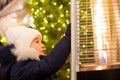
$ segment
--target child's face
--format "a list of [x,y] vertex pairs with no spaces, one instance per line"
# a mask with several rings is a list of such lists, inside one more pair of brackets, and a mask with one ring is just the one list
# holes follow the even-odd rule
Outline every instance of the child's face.
[[44,55],[44,47],[45,47],[43,43],[42,42],[42,37],[39,35],[35,37],[30,46],[30,47],[34,48],[42,55]]

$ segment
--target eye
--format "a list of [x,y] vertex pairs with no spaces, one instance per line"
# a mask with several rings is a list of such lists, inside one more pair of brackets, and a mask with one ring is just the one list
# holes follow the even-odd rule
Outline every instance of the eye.
[[35,43],[39,43],[38,39],[37,41],[36,39]]

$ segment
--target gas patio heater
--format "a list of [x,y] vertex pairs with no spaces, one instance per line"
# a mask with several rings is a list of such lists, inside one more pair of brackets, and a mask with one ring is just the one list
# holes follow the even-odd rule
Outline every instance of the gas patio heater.
[[120,37],[120,0],[71,0],[71,28],[72,34],[71,43],[72,44],[71,51],[71,80],[120,80]]

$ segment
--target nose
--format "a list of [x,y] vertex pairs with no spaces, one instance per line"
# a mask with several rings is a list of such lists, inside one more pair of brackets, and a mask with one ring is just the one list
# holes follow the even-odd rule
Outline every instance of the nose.
[[42,48],[45,48],[45,46],[42,42],[41,44]]

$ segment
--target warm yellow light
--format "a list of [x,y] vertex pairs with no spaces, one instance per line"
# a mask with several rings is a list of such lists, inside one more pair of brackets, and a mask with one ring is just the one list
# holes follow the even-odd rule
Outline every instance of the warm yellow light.
[[54,45],[52,45],[52,48],[54,48]]
[[67,69],[68,72],[70,72],[70,69]]
[[2,37],[1,42],[6,42],[6,38],[4,37]]
[[46,35],[43,35],[43,41],[48,42],[48,39]]
[[69,21],[69,20],[66,20],[67,24],[71,23]]
[[66,10],[66,14],[67,13],[70,11]]
[[34,8],[32,8],[31,11],[34,11]]
[[39,9],[40,10],[42,10],[41,6]]
[[84,48],[87,46],[85,45],[81,46]]
[[65,23],[61,25],[65,26],[64,27],[66,26]]
[[45,27],[40,27],[40,30],[45,30]]
[[61,38],[66,35],[64,33],[62,37],[61,35]]
[[53,24],[51,24],[51,27],[54,28],[56,26]]
[[46,0],[41,0],[39,1],[44,2]]
[[54,15],[50,14],[50,18],[53,18],[53,16]]
[[61,14],[60,17],[64,17],[64,14]]
[[62,9],[63,7],[63,5],[60,5],[59,9]]
[[91,44],[93,44],[92,40],[90,43]]
[[30,0],[29,3],[30,4],[32,4],[32,0]]
[[84,53],[80,52],[80,56],[81,55]]
[[47,20],[46,17],[43,19],[46,24],[49,22]]
[[35,14],[36,15],[39,13],[36,11]]
[[46,50],[46,48],[43,49]]
[[87,35],[86,31],[85,33],[84,31],[84,35]]
[[62,21],[58,20],[58,24],[59,23]]
[[70,78],[69,74],[68,76],[67,74],[67,78]]
[[34,4],[38,5],[40,3],[37,2]]
[[79,62],[79,65],[81,65],[81,62]]
[[61,31],[61,28],[58,28],[58,31]]
[[68,4],[70,5],[72,3],[69,2]]
[[56,1],[55,3],[54,1],[53,5],[57,5]]
[[48,30],[45,30],[45,33],[48,33]]
[[39,8],[38,10],[37,8],[36,12],[40,12]]
[[46,13],[45,9],[44,11],[43,9],[43,13]]

